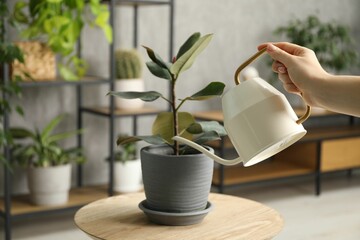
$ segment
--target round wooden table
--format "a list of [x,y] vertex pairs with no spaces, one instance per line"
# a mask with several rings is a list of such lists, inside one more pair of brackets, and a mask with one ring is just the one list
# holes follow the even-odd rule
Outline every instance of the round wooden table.
[[180,239],[194,240],[205,239],[221,240],[242,239],[254,239],[258,240],[263,239],[270,239],[277,235],[283,227],[283,220],[279,213],[273,209],[254,201],[238,197],[227,195],[211,193],[209,197],[209,201],[214,204],[214,208],[204,219],[201,223],[188,226],[170,226],[158,225],[150,222],[144,213],[138,208],[138,204],[145,199],[144,193],[135,193],[116,196],[96,201],[85,206],[78,210],[75,215],[75,222],[78,227],[87,234],[94,239],[134,240],[139,239],[173,240]]

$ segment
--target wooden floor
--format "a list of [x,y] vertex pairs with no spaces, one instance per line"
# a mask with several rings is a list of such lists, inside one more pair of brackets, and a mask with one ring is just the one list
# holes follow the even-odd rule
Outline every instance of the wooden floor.
[[[313,182],[313,178],[296,179],[286,182],[276,182],[245,186],[235,190],[227,190],[225,194],[231,194],[255,200],[263,203],[275,209],[281,213],[285,221],[285,227],[276,240],[302,240],[306,239],[323,240],[336,240],[340,239],[349,240],[360,240],[360,171],[356,171],[349,180],[345,173],[339,173],[326,175],[323,180],[323,190],[320,197],[314,196]],[[64,214],[66,215],[43,216],[29,220],[20,220],[14,223],[13,234],[13,240],[61,240],[65,239],[70,240],[84,240],[89,239],[79,230],[75,226],[73,222],[73,214]]]

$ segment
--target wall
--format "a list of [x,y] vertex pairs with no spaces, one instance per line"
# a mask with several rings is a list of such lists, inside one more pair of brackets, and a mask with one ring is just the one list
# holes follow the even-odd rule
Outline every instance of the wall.
[[[256,51],[256,46],[262,42],[279,40],[273,36],[272,32],[277,26],[282,25],[295,18],[304,18],[310,14],[316,14],[323,20],[333,20],[351,27],[352,33],[359,43],[360,37],[359,13],[360,2],[356,0],[254,0],[250,1],[240,0],[228,0],[224,1],[208,0],[177,0],[175,10],[175,51],[191,33],[199,31],[203,34],[214,33],[213,39],[209,46],[199,57],[191,69],[183,74],[178,85],[179,94],[180,98],[197,91],[211,81],[222,81],[229,87],[233,86],[233,74],[240,63]],[[22,103],[26,113],[25,119],[15,115],[11,116],[11,125],[42,126],[58,113],[65,112],[70,115],[62,125],[62,129],[74,129],[76,117],[75,106],[76,99],[74,87],[59,87],[30,88],[24,89]],[[85,180],[86,184],[103,183],[107,181],[107,165],[104,160],[108,153],[108,119],[85,114],[84,118],[85,134],[85,149],[89,159],[85,167]],[[147,7],[139,9],[140,19],[139,43],[151,47],[167,60],[168,12],[167,7]],[[86,29],[83,46],[84,56],[90,64],[90,73],[108,77],[109,60],[108,62],[109,48],[101,32],[93,29]],[[130,47],[132,42],[131,35],[132,12],[130,8],[125,7],[117,10],[118,15],[116,21],[116,47]],[[109,104],[106,94],[109,90],[107,86],[90,86],[85,89],[84,103],[89,106]],[[167,91],[166,81],[152,77],[145,68],[144,76],[147,90]],[[219,100],[214,100],[207,102],[197,102],[185,104],[184,110],[191,111],[214,109],[220,109]],[[152,117],[147,117],[139,120],[139,134],[150,134]],[[265,79],[271,71],[261,59],[254,64]],[[126,132],[131,132],[131,122],[127,119],[117,119],[116,126]],[[155,106],[166,107],[164,103],[159,100]],[[146,62],[145,51],[140,49]],[[359,69],[354,69],[354,73],[360,73]],[[65,143],[71,145],[75,140]],[[354,51],[360,51],[359,47]]]

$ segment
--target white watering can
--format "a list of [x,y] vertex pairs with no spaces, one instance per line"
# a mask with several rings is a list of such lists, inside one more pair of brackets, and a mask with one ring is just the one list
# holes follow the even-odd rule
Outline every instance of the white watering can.
[[307,106],[306,113],[299,119],[283,94],[276,89],[264,80],[258,77],[253,78],[244,82],[240,83],[239,77],[240,71],[248,65],[259,56],[267,49],[262,49],[240,66],[235,73],[235,81],[237,85],[224,94],[222,98],[222,104],[224,119],[224,125],[229,137],[239,156],[238,158],[231,160],[226,160],[215,155],[203,147],[187,139],[177,136],[172,139],[192,147],[208,156],[218,163],[229,166],[241,163],[245,166],[250,166],[260,162],[272,156],[288,147],[300,139],[307,133],[301,124],[310,116],[311,108]]

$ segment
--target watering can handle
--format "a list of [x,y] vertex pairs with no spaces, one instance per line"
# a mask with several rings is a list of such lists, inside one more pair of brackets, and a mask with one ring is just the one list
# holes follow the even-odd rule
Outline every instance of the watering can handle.
[[[266,52],[266,48],[263,48],[256,53],[243,63],[239,66],[235,73],[234,77],[236,85],[239,85],[240,83],[240,72],[246,67],[253,62],[253,61],[264,53]],[[308,105],[306,105],[306,110],[303,116],[302,116],[295,122],[298,124],[300,124],[307,120],[311,113],[311,107]],[[302,97],[302,94],[301,95]]]

